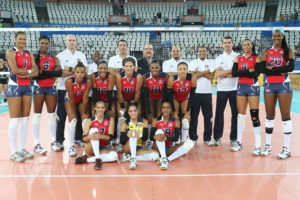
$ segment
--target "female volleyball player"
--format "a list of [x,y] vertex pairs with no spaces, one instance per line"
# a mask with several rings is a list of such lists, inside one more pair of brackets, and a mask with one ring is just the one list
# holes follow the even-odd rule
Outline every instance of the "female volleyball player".
[[[8,81],[8,75],[6,74],[0,74],[0,94],[1,96],[3,90],[3,101],[2,105],[5,106],[7,105],[7,100],[6,95],[5,93]],[[8,72],[8,69],[6,65],[5,67],[5,63],[3,59],[0,59],[0,72]]]
[[85,151],[86,155],[76,158],[75,164],[79,164],[91,162],[95,162],[94,170],[101,169],[102,165],[102,162],[112,162],[117,160],[118,156],[116,152],[110,149],[107,149],[108,141],[113,138],[114,130],[114,118],[108,115],[105,115],[106,107],[106,103],[102,101],[98,101],[95,105],[94,109],[96,114],[91,118],[87,120],[84,131],[83,136],[83,141],[86,142]]
[[34,86],[34,111],[32,123],[32,130],[34,138],[34,152],[41,155],[46,154],[47,151],[42,148],[39,140],[40,124],[41,114],[44,102],[46,103],[48,118],[48,123],[50,128],[51,136],[51,146],[54,151],[59,151],[60,149],[56,143],[56,113],[55,113],[57,98],[56,94],[55,77],[61,77],[62,73],[58,58],[55,57],[49,54],[48,51],[50,45],[50,41],[49,37],[45,36],[40,36],[39,41],[40,50],[35,60],[39,68],[39,75],[35,81]]
[[65,102],[65,108],[68,116],[69,122],[68,129],[70,149],[69,150],[69,154],[72,158],[77,155],[76,150],[74,145],[76,122],[77,124],[77,118],[76,111],[79,110],[82,121],[82,126],[84,131],[85,126],[88,116],[88,95],[90,91],[92,86],[92,81],[86,77],[85,67],[82,62],[77,62],[79,63],[75,67],[75,75],[67,80],[65,84],[66,89]]
[[[6,94],[8,101],[10,120],[8,129],[11,152],[12,153],[10,159],[16,162],[22,162],[26,159],[33,158],[32,154],[25,150],[25,146],[28,130],[28,123],[31,105],[31,98],[32,94],[31,87],[31,78],[36,77],[38,74],[37,66],[36,65],[33,54],[26,50],[25,49],[26,43],[27,41],[25,32],[17,32],[15,35],[15,41],[16,45],[13,49],[9,49],[6,54],[6,58],[9,64],[10,72],[9,82],[6,90]],[[20,134],[19,151],[17,149],[16,139],[19,125],[20,125],[19,134]]]
[[186,139],[188,135],[189,129],[190,113],[190,109],[192,104],[197,82],[197,78],[188,72],[188,64],[184,62],[180,62],[177,67],[177,73],[179,74],[170,77],[168,83],[168,99],[171,103],[172,109],[174,112],[174,117],[182,120],[181,140],[183,143]]
[[129,104],[126,112],[124,116],[125,116],[126,120],[122,123],[121,127],[121,131],[120,142],[123,146],[123,151],[124,153],[122,159],[123,162],[131,160],[130,164],[129,169],[136,169],[137,164],[137,160],[144,161],[153,161],[158,159],[158,154],[155,150],[151,150],[142,148],[143,142],[147,141],[148,135],[148,121],[138,116],[138,109],[136,104]]
[[180,121],[172,116],[172,111],[170,102],[165,101],[162,102],[161,111],[162,115],[156,119],[153,119],[150,137],[151,141],[155,140],[155,145],[154,143],[153,148],[158,150],[160,154],[159,163],[161,169],[168,169],[168,162],[188,153],[194,146],[194,142],[191,140],[187,140],[181,143],[174,146],[173,143],[177,141],[179,137],[180,129]]
[[[115,79],[113,75],[108,72],[107,62],[103,60],[99,62],[99,63],[97,71],[91,75],[93,91],[93,95],[92,97],[94,104],[98,102],[98,101],[102,101],[105,102],[107,108],[107,114],[113,117],[115,116],[115,104],[113,104],[113,88],[115,84]],[[92,106],[93,108],[93,103]]]
[[280,28],[275,28],[272,33],[272,38],[273,44],[272,48],[263,52],[262,57],[262,67],[263,73],[267,75],[264,86],[264,94],[266,113],[267,113],[265,127],[266,125],[266,144],[264,149],[260,155],[265,156],[271,154],[271,141],[274,124],[275,110],[276,102],[278,98],[279,103],[283,126],[284,138],[284,145],[281,152],[278,154],[278,158],[283,159],[290,157],[290,152],[289,148],[290,144],[290,139],[292,131],[292,123],[290,115],[291,104],[292,98],[292,89],[289,78],[288,73],[294,71],[295,64],[294,55],[292,49],[288,47],[285,35],[284,30]]
[[255,52],[253,52],[253,46],[252,42],[248,39],[243,41],[242,48],[244,52],[243,56],[236,57],[232,70],[232,77],[239,77],[238,83],[237,96],[238,122],[237,133],[237,143],[233,144],[231,151],[238,151],[242,149],[242,139],[243,133],[245,126],[246,115],[246,111],[248,103],[249,103],[251,117],[255,135],[255,143],[254,150],[252,154],[256,156],[260,155],[261,137],[261,130],[259,116],[259,106],[260,88],[258,78],[260,71],[260,57],[255,55]]

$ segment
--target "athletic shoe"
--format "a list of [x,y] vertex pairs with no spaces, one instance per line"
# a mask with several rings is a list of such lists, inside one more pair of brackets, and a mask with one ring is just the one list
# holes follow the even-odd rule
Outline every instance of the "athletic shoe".
[[161,161],[160,165],[160,169],[164,170],[168,169],[168,158],[166,157],[164,158],[162,158]]
[[110,141],[106,147],[106,149],[114,150],[114,148],[111,141]]
[[98,157],[95,161],[94,169],[97,170],[101,169],[102,167],[102,160],[99,158]]
[[10,159],[11,160],[18,163],[26,161],[25,160],[25,159],[21,153],[19,152],[13,152],[15,153],[11,154]]
[[81,157],[77,157],[75,160],[75,164],[80,164],[87,163],[87,159],[88,157],[89,156],[85,155]]
[[85,143],[81,140],[75,140],[75,142],[73,142],[81,147],[84,147],[85,145]]
[[[214,144],[214,142],[210,141],[204,141],[204,145],[205,144],[209,146],[213,146]],[[195,144],[198,142],[196,141],[195,140],[196,143]]]
[[131,158],[130,162],[131,160],[129,167],[130,170],[132,170],[136,169],[137,165],[137,161],[136,158]]
[[64,147],[63,143],[61,143],[57,142],[56,144],[59,149],[62,150],[64,149]]
[[278,154],[278,158],[281,159],[285,159],[289,157],[290,157],[291,154],[290,153],[289,149],[287,147],[283,146],[282,151]]
[[118,152],[122,152],[123,150],[123,148],[121,144],[119,144],[115,147],[115,151]]
[[37,144],[34,148],[34,152],[40,155],[44,155],[48,152],[42,148],[40,144]]
[[62,150],[56,141],[55,141],[51,143],[51,148],[54,150],[52,151],[58,152]]
[[121,158],[121,162],[127,162],[131,160],[131,155],[129,154],[123,153],[122,157]]
[[160,156],[157,160],[157,165],[160,165],[162,162],[162,158]]
[[69,156],[71,157],[75,157],[77,154],[75,146],[71,146],[69,150]]
[[257,156],[261,155],[261,151],[260,147],[258,147],[254,146],[254,149],[252,153],[253,156]]
[[261,156],[266,156],[270,154],[271,154],[272,150],[270,145],[268,144],[266,144],[264,149],[261,153]]
[[148,140],[146,143],[146,148],[150,150],[151,150],[153,145],[153,141]]
[[19,153],[26,159],[30,159],[34,157],[35,156],[29,153],[29,152],[24,149],[22,149]]
[[238,142],[233,142],[232,145],[231,151],[234,152],[240,151],[242,148],[242,144]]
[[112,139],[111,141],[112,145],[117,145],[117,139]]
[[221,139],[217,139],[219,140],[215,140],[214,145],[216,146],[220,146],[221,144]]

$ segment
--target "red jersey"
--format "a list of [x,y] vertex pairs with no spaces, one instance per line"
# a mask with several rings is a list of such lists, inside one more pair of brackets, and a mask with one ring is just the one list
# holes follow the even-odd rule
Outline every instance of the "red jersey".
[[108,95],[107,90],[108,92],[108,87],[109,79],[108,81],[109,71],[107,74],[104,80],[101,80],[99,76],[98,72],[95,72],[95,77],[96,85],[98,93],[98,100],[104,101],[107,102],[108,100]]
[[186,79],[182,84],[181,82],[178,75],[174,75],[174,82],[173,87],[176,101],[183,101],[187,100],[190,90],[191,90],[192,82],[191,83],[192,76],[189,72],[186,77]]
[[[108,135],[109,128],[110,122],[110,116],[105,115],[103,121],[101,122],[98,120],[96,116],[93,116],[91,119],[91,128],[97,128],[99,133],[102,135]],[[102,139],[100,139],[100,144],[102,147],[106,147],[108,142],[109,141]]]
[[[30,51],[24,50],[23,54],[19,52],[19,50],[15,47],[12,49],[15,51],[16,55],[16,64],[18,68],[27,70],[31,69],[32,64],[31,63],[31,56],[29,52]],[[10,79],[16,83],[21,86],[26,86],[31,85],[31,79],[26,79],[17,77],[16,74],[14,74],[11,70],[10,75]]]
[[[41,70],[50,71],[54,71],[55,67],[55,57],[51,56],[53,55],[48,55],[45,57],[41,55],[37,55],[40,56],[40,66],[39,66]],[[53,77],[49,77],[49,78],[41,80],[38,80],[38,85],[41,87],[53,87],[55,82],[55,78]]]
[[152,73],[150,72],[146,74],[146,79],[149,92],[149,95],[150,99],[155,100],[160,100],[163,96],[163,89],[166,82],[166,74],[162,72],[159,73],[159,77],[156,81],[152,76]]
[[137,72],[134,72],[130,80],[129,81],[125,74],[125,71],[122,72],[120,72],[121,78],[121,85],[123,98],[128,101],[130,101],[134,99],[136,86],[137,82]]
[[[163,117],[160,118],[162,119],[158,119],[156,125],[157,129],[162,129],[164,131],[164,135],[168,138],[172,137],[175,131],[175,119],[174,117],[170,117],[168,122],[166,124],[164,121]],[[167,140],[165,142],[166,146],[172,146],[172,142]]]
[[[284,51],[282,48],[277,51],[274,49],[272,48],[267,51],[267,64],[268,64],[272,67],[282,67],[285,65],[286,61],[284,58]],[[267,75],[267,80],[265,80],[269,83],[281,83],[285,81],[288,77],[288,76],[287,72],[285,75],[276,76],[272,75]]]
[[[256,60],[257,56],[249,56],[247,59],[245,56],[241,56],[239,57],[238,58],[238,71],[244,71],[248,69],[255,69]],[[253,78],[249,77],[239,77],[239,84],[247,84],[251,85],[255,84],[258,80],[258,78],[256,77]]]
[[72,79],[72,88],[74,97],[74,101],[76,104],[82,102],[85,90],[86,90],[87,86],[87,79],[88,78],[84,77],[83,81],[80,86],[76,81],[75,77],[70,78]]

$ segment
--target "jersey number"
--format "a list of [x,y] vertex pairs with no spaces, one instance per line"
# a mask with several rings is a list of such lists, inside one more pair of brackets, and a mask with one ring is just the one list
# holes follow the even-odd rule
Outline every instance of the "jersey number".
[[271,61],[270,59],[270,65],[272,66],[276,66],[277,67],[281,66],[282,62],[283,62],[283,58],[280,56],[276,57],[278,58],[272,57],[270,57]]
[[168,137],[170,137],[172,134],[172,132],[170,128],[165,128],[167,129],[163,128],[161,129],[163,130],[165,135]]
[[46,60],[43,64],[43,70],[48,70],[50,65],[51,64],[47,61]]
[[27,59],[24,59],[24,69],[27,69]]
[[134,89],[135,88],[129,88],[125,87],[124,90],[125,93],[133,93]]
[[161,87],[159,86],[152,86],[151,88],[153,93],[159,93],[161,91]]
[[100,135],[104,135],[105,131],[105,128],[99,128],[98,131]]
[[187,92],[187,88],[178,88],[177,90],[179,94],[182,93],[186,93]]
[[98,92],[101,93],[106,93],[107,92],[107,88],[98,88]]
[[241,66],[241,67],[243,71],[247,70],[247,67],[248,63],[243,63]]

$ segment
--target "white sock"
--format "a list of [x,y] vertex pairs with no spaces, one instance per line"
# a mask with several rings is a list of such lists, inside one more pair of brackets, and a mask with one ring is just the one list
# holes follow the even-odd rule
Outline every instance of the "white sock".
[[21,118],[20,119],[20,124],[19,133],[20,137],[19,150],[25,149],[25,145],[28,133],[28,123],[29,117],[23,117]]
[[150,135],[151,129],[151,125],[149,123],[148,128],[148,136],[147,140],[151,141],[150,140]]
[[284,146],[288,148],[288,150],[290,146],[290,142],[291,134],[284,134]]
[[92,157],[87,158],[87,162],[89,163],[94,162],[96,161],[96,157],[94,156]]
[[136,156],[136,159],[139,161],[154,161],[158,159],[159,158],[159,154],[156,152],[152,152],[148,153]]
[[100,159],[101,157],[102,162],[113,162],[117,160],[118,158],[118,156],[116,152],[115,151],[111,151],[109,152],[104,154],[100,154]]
[[136,154],[137,142],[137,138],[129,138],[129,143],[130,147],[131,155],[132,158],[136,158]]
[[40,128],[40,124],[41,114],[39,113],[35,113],[33,114],[32,125],[32,131],[34,138],[34,146],[35,146],[40,143],[39,138]]
[[188,151],[184,146],[183,144],[182,146],[181,146],[167,158],[169,159],[167,160],[171,161],[179,157],[188,153]]
[[8,130],[9,144],[10,142],[11,153],[13,153],[17,152],[17,145],[16,141],[17,137],[18,127],[20,122],[20,118],[10,118]]
[[83,119],[82,122],[82,130],[84,131],[87,120],[88,119]]
[[117,144],[120,144],[120,135],[121,133],[120,128],[122,124],[126,119],[124,117],[120,117],[118,118],[117,131]]
[[255,139],[255,145],[256,147],[260,147],[261,145],[261,126],[257,127],[254,127]]
[[96,158],[100,158],[99,144],[99,140],[91,140],[91,144],[93,149],[94,154]]
[[75,145],[75,129],[77,128],[70,126],[70,123],[68,127],[68,131],[69,141],[70,147]]
[[189,129],[182,129],[181,132],[181,142],[187,141],[186,140],[187,138],[189,133]]
[[272,134],[267,134],[266,132],[266,144],[271,145]]
[[56,140],[56,130],[57,126],[56,115],[55,113],[48,113],[48,123],[51,134],[51,142],[55,142]]
[[165,141],[161,142],[162,141],[157,141],[156,139],[156,144],[160,153],[160,154],[162,158],[166,157],[166,156]]
[[240,143],[242,143],[243,131],[244,133],[245,125],[245,121],[241,121],[239,122],[238,120],[237,131],[237,141]]

